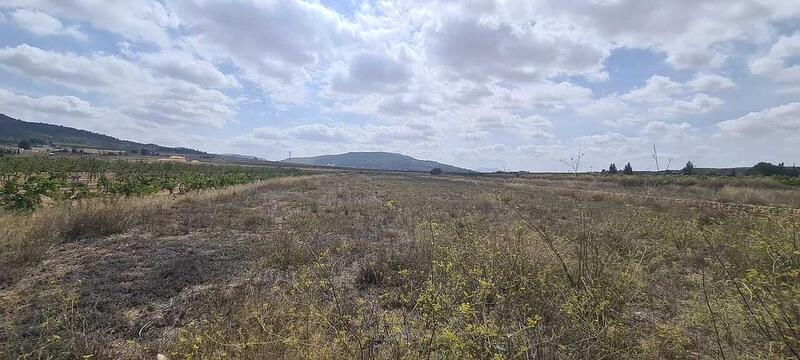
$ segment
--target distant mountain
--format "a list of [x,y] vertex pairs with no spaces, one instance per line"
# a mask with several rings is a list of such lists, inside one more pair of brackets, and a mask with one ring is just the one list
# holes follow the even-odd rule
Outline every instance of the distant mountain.
[[300,157],[288,158],[282,161],[288,163],[322,166],[328,166],[352,168],[394,171],[429,171],[434,168],[439,168],[446,173],[472,173],[472,170],[457,167],[433,161],[423,160],[416,159],[412,157],[400,154],[384,152],[347,152],[349,153],[334,155],[327,155],[312,157]]
[[23,140],[35,140],[45,143],[67,147],[82,147],[123,151],[140,151],[146,149],[151,152],[163,154],[205,155],[206,153],[193,149],[168,147],[153,144],[145,144],[119,139],[109,136],[88,131],[67,127],[42,123],[28,122],[12,118],[0,113],[0,143],[15,144]]

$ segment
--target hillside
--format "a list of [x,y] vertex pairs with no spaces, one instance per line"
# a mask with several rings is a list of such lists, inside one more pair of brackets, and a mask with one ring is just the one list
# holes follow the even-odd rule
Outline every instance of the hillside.
[[124,140],[101,134],[69,127],[42,123],[28,122],[12,118],[0,113],[0,143],[15,144],[20,141],[33,139],[56,145],[60,145],[126,151],[146,149],[150,151],[165,154],[182,154],[201,155],[206,153],[193,149],[166,147],[154,144],[146,144]]
[[366,169],[394,171],[429,171],[434,168],[440,168],[443,172],[450,173],[472,173],[472,170],[457,167],[433,161],[416,159],[406,155],[384,152],[347,152],[349,153],[334,155],[325,155],[313,157],[302,157],[286,158],[283,162],[298,164]]

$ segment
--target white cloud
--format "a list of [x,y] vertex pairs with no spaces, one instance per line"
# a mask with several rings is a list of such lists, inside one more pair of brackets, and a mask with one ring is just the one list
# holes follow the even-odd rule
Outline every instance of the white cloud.
[[696,94],[689,100],[679,100],[667,106],[658,107],[654,109],[654,113],[666,117],[673,117],[685,115],[703,114],[719,108],[726,103],[722,99],[710,96],[700,93],[701,94]]
[[431,125],[424,123],[406,123],[401,125],[379,126],[366,126],[365,128],[367,141],[376,144],[396,142],[405,142],[410,144],[425,143],[429,143],[440,138],[439,131]]
[[261,127],[254,130],[247,138],[271,141],[290,141],[302,143],[314,143],[331,145],[342,144],[355,144],[361,147],[379,147],[379,145],[399,142],[412,143],[431,141],[438,137],[438,133],[432,126],[425,124],[378,125],[359,126],[346,124],[335,124],[309,123],[286,128],[266,127]]
[[548,156],[552,159],[557,159],[561,158],[566,149],[564,145],[560,144],[529,144],[525,145],[517,146],[517,151],[523,153],[527,155],[531,155]]
[[341,127],[333,127],[323,124],[309,124],[307,125],[302,125],[290,128],[286,132],[288,135],[296,139],[301,140],[325,142],[352,142],[358,137],[357,130],[353,128]]
[[366,53],[362,53],[355,56],[351,59],[346,73],[337,73],[333,78],[331,85],[333,91],[348,93],[396,92],[409,82],[412,74],[406,64],[384,55],[378,55]]
[[696,134],[696,129],[686,122],[680,123],[669,123],[658,121],[652,121],[647,123],[641,131],[641,134],[649,137],[655,143],[662,143],[665,141],[696,141],[699,139]]
[[767,76],[777,81],[786,82],[800,82],[800,64],[791,64],[791,59],[795,59],[800,56],[800,31],[790,36],[781,36],[772,46],[766,54],[750,62],[749,67],[750,71],[754,74]]
[[577,109],[579,115],[590,116],[594,109],[609,112],[606,116],[599,116],[608,126],[632,125],[638,122],[644,114],[649,113],[653,116],[667,118],[708,113],[719,108],[726,103],[720,98],[696,92],[703,89],[714,91],[718,91],[731,88],[736,85],[730,79],[717,75],[701,73],[685,84],[674,81],[667,77],[659,75],[653,75],[646,82],[645,86],[635,88],[627,93],[617,96],[612,96],[591,102]]
[[434,59],[454,75],[463,78],[482,79],[486,77],[511,81],[528,81],[532,79],[545,78],[563,74],[593,74],[602,71],[602,64],[609,52],[606,48],[584,38],[583,34],[573,34],[568,27],[546,21],[519,23],[515,24],[474,18],[454,18],[444,20],[439,24],[430,26],[425,34],[427,50]]
[[479,142],[486,141],[491,133],[484,131],[465,131],[458,134],[458,138],[465,140]]
[[506,151],[506,146],[502,144],[494,144],[490,145],[476,147],[457,149],[456,148],[455,153],[464,156],[478,156],[482,157],[494,155],[498,153],[502,153]]
[[97,119],[102,115],[99,110],[95,108],[88,103],[75,96],[54,96],[32,97],[24,95],[18,95],[6,90],[0,89],[0,103],[9,116],[34,120],[42,120],[42,115],[47,116],[52,116],[56,118],[80,118]]
[[377,104],[377,111],[383,114],[394,116],[425,115],[432,114],[433,112],[430,108],[430,102],[419,94],[402,94],[385,98]]
[[252,135],[255,139],[272,140],[286,140],[290,137],[285,133],[283,129],[272,127],[261,127],[253,130]]
[[143,66],[150,68],[156,74],[186,81],[205,87],[212,88],[235,88],[241,86],[237,80],[233,75],[223,73],[212,64],[187,54],[176,52],[164,52],[160,53],[150,53],[141,55],[140,62]]
[[41,11],[58,18],[79,22],[88,22],[95,28],[112,32],[133,40],[166,45],[169,41],[168,29],[177,27],[177,18],[161,2],[141,0],[97,1],[89,0],[7,0],[0,4],[0,8],[22,8]]
[[763,136],[770,134],[776,134],[788,137],[797,137],[800,133],[800,103],[796,102],[770,108],[757,112],[753,112],[739,118],[723,121],[717,124],[722,134],[763,138]]
[[640,115],[636,114],[625,114],[625,115],[618,117],[610,119],[604,119],[600,122],[606,126],[619,128],[624,127],[635,127],[640,123],[644,122],[644,118]]
[[593,93],[590,89],[567,82],[561,82],[543,81],[511,87],[494,87],[494,97],[488,101],[496,106],[516,108],[536,107],[538,108],[545,107],[554,110],[562,109],[567,107],[585,103],[591,99]]
[[589,117],[610,117],[617,116],[629,110],[630,107],[616,96],[608,96],[606,97],[597,99],[593,99],[584,105],[579,105],[574,109],[578,115]]
[[729,78],[717,74],[703,73],[699,73],[694,76],[692,80],[687,83],[694,91],[701,92],[717,92],[734,88],[736,87],[735,83]]
[[86,57],[74,54],[53,52],[23,44],[16,47],[7,47],[0,50],[0,67],[23,74],[33,79],[67,86],[80,91],[98,90],[115,86],[129,77],[142,72],[132,64],[113,56],[97,55]]
[[232,119],[236,113],[234,101],[219,91],[206,89],[187,83],[179,83],[171,85],[162,84],[149,89],[143,88],[136,91],[137,95],[127,98],[120,93],[117,98],[121,111],[140,121],[154,122],[165,125],[182,126],[202,125],[220,128]]
[[22,9],[17,9],[11,13],[11,18],[16,25],[37,36],[68,36],[83,41],[87,39],[87,35],[79,30],[77,26],[69,27],[65,27],[61,21],[43,12],[34,10]]
[[449,100],[454,101],[461,105],[470,106],[478,105],[482,99],[483,99],[494,94],[486,84],[465,81],[461,81],[451,86],[449,90],[444,96]]
[[[515,162],[521,167],[540,167],[530,154],[550,154],[580,147],[591,149],[601,161],[646,158],[653,142],[669,142],[667,153],[698,156],[699,143],[713,142],[707,123],[719,121],[725,103],[736,103],[725,114],[744,108],[761,109],[764,98],[753,93],[767,89],[782,99],[792,99],[798,92],[799,33],[785,34],[800,17],[796,0],[679,0],[662,2],[623,0],[573,2],[513,0],[385,0],[355,3],[353,13],[340,14],[316,0],[122,0],[104,3],[91,0],[8,0],[0,5],[8,21],[0,26],[22,28],[33,34],[27,44],[15,43],[0,49],[0,77],[5,87],[32,94],[59,94],[53,97],[6,94],[5,107],[25,115],[25,108],[38,119],[106,119],[107,125],[129,123],[134,128],[154,126],[162,140],[180,129],[190,141],[205,141],[209,126],[219,129],[221,139],[208,145],[285,155],[287,147],[305,154],[355,150],[393,150],[445,160],[472,162],[469,166]],[[720,135],[749,134],[768,144],[797,133],[789,117],[779,121],[784,133],[758,130],[778,107],[720,123]],[[52,35],[89,39],[53,44]],[[764,77],[754,83],[742,70]],[[705,146],[730,150],[730,146],[716,142]],[[643,79],[644,83],[632,88],[627,84]],[[481,148],[480,157],[466,152]]]
[[297,0],[257,2],[248,1],[228,2],[200,2],[176,0],[169,2],[171,8],[180,14],[180,22],[190,41],[198,51],[208,58],[230,61],[239,68],[243,77],[257,84],[274,101],[294,103],[305,100],[309,94],[305,86],[311,79],[314,71],[322,58],[328,58],[335,47],[344,46],[353,39],[352,33],[339,15],[319,4]]
[[206,125],[220,127],[228,121],[236,114],[234,101],[219,91],[206,89],[191,83],[170,80],[147,72],[145,68],[127,60],[115,56],[94,54],[88,57],[70,53],[61,53],[43,50],[23,44],[14,48],[0,48],[0,68],[19,73],[38,81],[57,84],[83,92],[102,92],[107,97],[106,101],[116,106],[120,111],[129,115],[138,122],[152,122],[164,125]]
[[672,100],[674,95],[681,93],[683,90],[683,85],[673,81],[667,77],[659,75],[652,75],[646,82],[645,86],[634,89],[627,93],[619,97],[622,99],[628,101],[644,103],[653,103],[668,102]]
[[572,141],[576,149],[581,149],[585,151],[593,157],[602,158],[609,158],[613,159],[621,157],[628,159],[636,158],[648,153],[649,149],[649,141],[644,138],[636,136],[630,136],[617,132],[607,132],[609,133],[577,136]]
[[683,132],[692,130],[691,124],[685,123],[668,123],[657,121],[653,121],[646,124],[642,131],[644,134],[653,135],[662,135],[666,133]]
[[503,112],[492,111],[482,114],[478,114],[472,119],[471,124],[475,132],[481,133],[486,132],[490,134],[494,133],[506,137],[518,137],[529,141],[535,139],[554,139],[553,122],[540,115],[533,115],[524,118],[516,115]]
[[773,32],[770,23],[797,18],[800,12],[795,0],[780,0],[768,1],[744,0],[732,2],[728,0],[710,0],[699,3],[693,0],[655,1],[616,0],[611,1],[562,2],[548,1],[539,3],[538,10],[551,14],[563,16],[574,25],[587,31],[592,31],[623,46],[655,49],[666,53],[668,62],[677,68],[697,68],[719,66],[732,54],[727,44],[736,41],[744,41],[760,43],[768,39]]

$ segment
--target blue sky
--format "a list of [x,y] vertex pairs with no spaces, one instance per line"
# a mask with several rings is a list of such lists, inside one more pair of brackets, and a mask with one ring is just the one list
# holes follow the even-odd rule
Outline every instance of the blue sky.
[[565,170],[560,160],[583,150],[585,171],[630,161],[635,169],[652,169],[651,148],[657,145],[663,163],[671,160],[673,169],[690,160],[699,166],[747,166],[759,161],[797,163],[800,149],[800,9],[795,0],[726,0],[650,2],[627,0],[583,1],[471,0],[463,1],[253,0],[219,1],[184,0],[95,2],[87,0],[11,0],[0,3],[0,112],[26,120],[78,127],[132,140],[196,148],[212,152],[254,155],[270,159],[358,151],[392,151],[467,167],[537,170]]

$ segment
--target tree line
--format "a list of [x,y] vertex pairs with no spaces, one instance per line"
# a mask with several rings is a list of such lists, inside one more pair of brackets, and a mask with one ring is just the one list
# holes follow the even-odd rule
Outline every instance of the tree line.
[[627,163],[624,167],[622,171],[619,171],[615,163],[611,163],[608,169],[604,169],[603,168],[602,173],[612,174],[616,174],[620,173],[625,174],[633,174],[633,170],[631,164]]
[[747,171],[747,175],[777,176],[783,176],[796,177],[800,176],[800,170],[794,165],[787,167],[784,163],[780,163],[776,165],[766,162],[759,162]]
[[[767,176],[790,177],[800,177],[800,170],[793,164],[790,168],[783,163],[779,163],[778,166],[768,162],[760,162],[745,171],[743,175],[754,176]],[[619,171],[615,163],[611,163],[608,168],[601,171],[604,174],[633,174],[634,172],[630,163],[627,163],[621,171]],[[692,161],[688,161],[682,169],[677,172],[683,175],[696,175],[697,171]],[[726,175],[737,176],[736,168]]]

